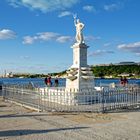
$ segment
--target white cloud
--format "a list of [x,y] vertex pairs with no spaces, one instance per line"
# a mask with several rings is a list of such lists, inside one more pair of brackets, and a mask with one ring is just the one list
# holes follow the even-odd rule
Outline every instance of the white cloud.
[[[11,2],[10,1],[10,5],[14,7],[14,8],[18,8],[20,6],[16,4],[17,3]],[[11,0],[11,1],[12,1],[13,0]]]
[[41,32],[43,33],[38,33],[34,36],[27,36],[23,37],[23,42],[21,43],[26,44],[32,44],[36,41],[45,41],[56,40],[56,39],[59,35],[59,34],[51,32]]
[[36,37],[36,39],[42,40],[45,41],[56,39],[59,35],[58,33],[50,32],[41,32],[43,33],[38,33]]
[[41,32],[43,33],[38,33],[34,36],[27,36],[23,37],[23,44],[32,44],[36,41],[56,41],[60,43],[62,43],[69,42],[73,40],[73,38],[69,36],[63,36],[57,33],[51,32]]
[[140,42],[136,42],[134,43],[126,44],[122,44],[118,45],[118,48],[122,50],[131,52],[137,54],[135,55],[140,55]]
[[107,5],[104,5],[104,10],[109,11],[111,11],[118,10],[120,6],[117,4],[111,4]]
[[14,39],[16,37],[16,33],[14,31],[7,29],[4,29],[0,30],[0,38],[1,40],[10,39]]
[[23,38],[23,42],[21,43],[26,44],[33,44],[36,39],[35,38],[37,37],[26,36],[24,37]]
[[73,40],[74,39],[70,36],[61,36],[59,37],[55,40],[61,43],[69,42]]
[[84,37],[85,41],[89,42],[90,41],[98,40],[102,38],[98,36],[97,37],[93,36],[86,36]]
[[60,19],[61,17],[73,15],[73,13],[69,11],[65,11],[61,12],[58,16]]
[[104,47],[108,47],[112,45],[111,44],[110,42],[107,43],[106,44],[105,42]]
[[64,10],[64,9],[72,7],[72,6],[82,0],[8,0],[12,6],[17,7],[22,6],[26,7],[30,9],[34,9],[39,10],[43,12],[48,12],[58,10]]
[[88,56],[101,56],[105,54],[113,54],[115,52],[108,50],[97,50],[93,52],[88,54]]
[[[73,36],[68,36],[60,35],[59,33],[51,32],[41,32],[43,33],[38,33],[33,36],[27,36],[23,37],[23,42],[21,43],[26,44],[33,44],[34,42],[41,41],[56,41],[60,43],[72,42],[76,41],[75,40]],[[85,41],[88,42],[95,40],[97,40],[101,38],[99,37],[89,36],[85,36]]]
[[83,8],[83,10],[90,12],[96,12],[96,10],[94,6],[89,5],[85,5]]

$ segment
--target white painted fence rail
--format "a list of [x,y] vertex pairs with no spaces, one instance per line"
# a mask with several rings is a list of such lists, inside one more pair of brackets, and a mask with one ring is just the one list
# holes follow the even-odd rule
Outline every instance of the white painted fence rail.
[[29,88],[23,85],[3,85],[1,92],[2,96],[7,100],[13,101],[29,107],[37,109],[40,111],[55,111],[76,112],[105,112],[120,109],[125,109],[130,107],[139,108],[140,108],[140,87],[132,86],[123,87],[119,87],[109,88],[111,87],[104,88],[100,91],[98,91],[91,89],[87,89],[79,91],[75,90],[77,89],[67,91],[64,87],[58,87],[33,88]]

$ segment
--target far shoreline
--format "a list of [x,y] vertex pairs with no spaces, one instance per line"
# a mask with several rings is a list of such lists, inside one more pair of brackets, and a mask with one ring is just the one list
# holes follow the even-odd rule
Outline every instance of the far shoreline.
[[[44,79],[47,77],[0,77],[0,79]],[[107,80],[120,79],[120,77],[109,78],[105,77],[106,78],[102,77],[96,77],[93,79],[103,79]],[[59,79],[66,79],[66,77],[61,76],[63,77],[59,76],[60,77],[51,76],[52,79],[58,78]],[[140,80],[140,78],[137,78],[125,77],[129,80]]]

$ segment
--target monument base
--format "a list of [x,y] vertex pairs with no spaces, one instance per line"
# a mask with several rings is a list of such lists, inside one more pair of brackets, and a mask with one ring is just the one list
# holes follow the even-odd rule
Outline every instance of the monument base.
[[[94,81],[94,77],[90,68],[88,67],[82,67],[80,68],[71,68],[67,71],[68,75],[66,81],[66,89],[74,89],[78,91],[85,89],[94,89],[95,85]],[[74,71],[72,70],[75,69]]]
[[74,89],[79,91],[85,89],[94,89],[95,85],[94,83],[94,79],[93,72],[92,72],[90,67],[87,64],[87,50],[88,46],[84,43],[78,44],[80,43],[76,43],[72,46],[73,50],[73,65],[68,69],[67,73],[66,84],[66,88],[67,90],[71,90]]
[[40,88],[40,94],[42,98],[42,100],[46,101],[47,104],[47,102],[49,103],[52,105],[54,105],[50,103],[58,103],[56,104],[59,105],[69,105],[67,106],[76,105],[85,105],[92,104],[93,101],[96,100],[96,99],[98,95],[96,90],[92,89],[93,90],[86,89],[80,90],[82,91],[77,91],[74,89],[72,89],[68,91],[68,89],[64,87],[47,87],[45,88]]

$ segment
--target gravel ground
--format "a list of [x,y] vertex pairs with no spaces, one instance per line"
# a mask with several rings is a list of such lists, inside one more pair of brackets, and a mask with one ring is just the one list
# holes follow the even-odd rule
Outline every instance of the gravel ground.
[[4,102],[0,99],[0,140],[140,140],[140,110],[128,112],[120,113],[99,114],[93,113],[54,113],[56,112],[50,113],[49,112],[43,113],[39,113],[8,102]]

